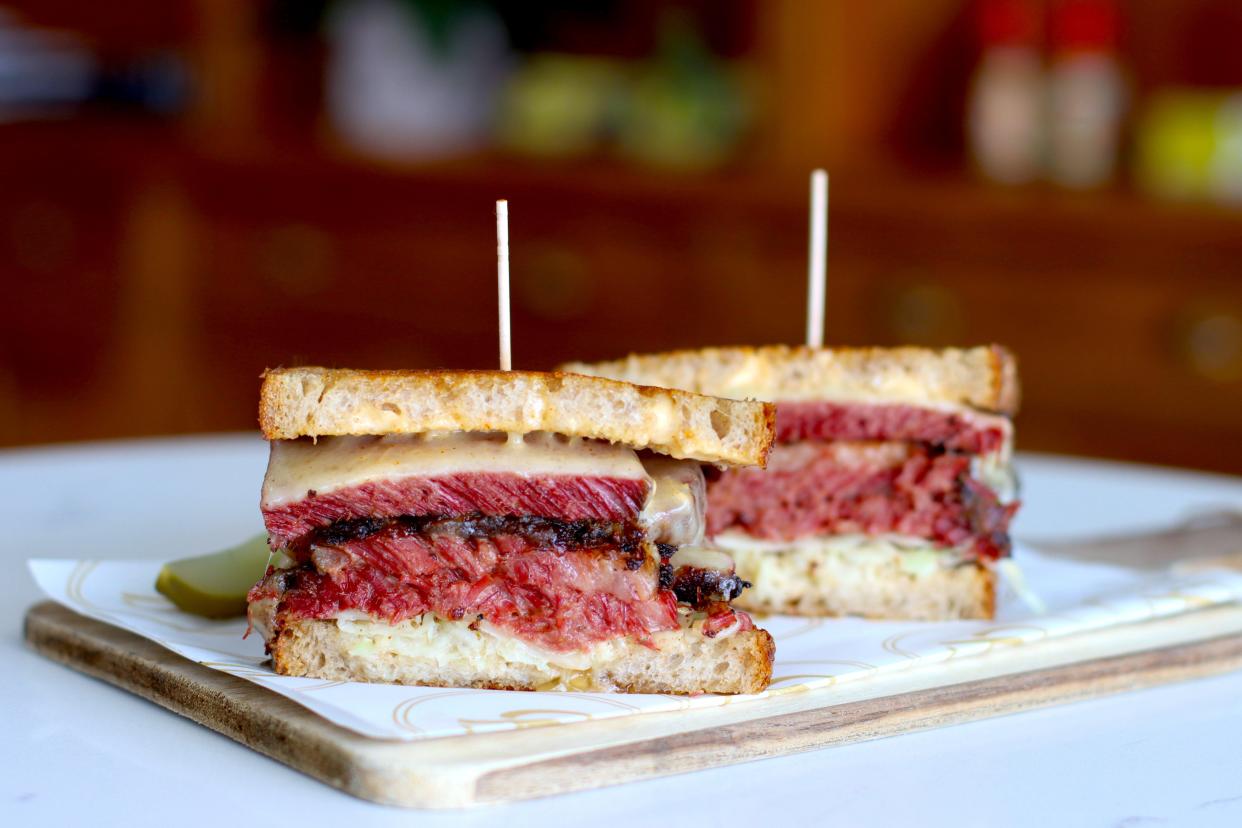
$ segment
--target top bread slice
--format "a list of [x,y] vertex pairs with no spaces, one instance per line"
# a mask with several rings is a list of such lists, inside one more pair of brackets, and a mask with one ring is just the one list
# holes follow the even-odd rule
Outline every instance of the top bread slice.
[[1020,402],[1014,355],[999,345],[937,349],[914,347],[876,348],[818,348],[779,346],[725,347],[631,356],[620,360],[596,363],[568,363],[562,370],[737,399],[756,399],[783,402],[814,400],[909,403],[918,405],[941,404],[966,407],[1011,416]]
[[268,440],[347,435],[375,435],[450,431],[526,433],[540,431],[604,440],[679,458],[721,465],[764,465],[774,437],[775,408],[769,404],[715,398],[691,392],[648,387],[609,379],[554,372],[498,371],[374,371],[302,367],[267,370],[263,377],[259,415],[261,429]]

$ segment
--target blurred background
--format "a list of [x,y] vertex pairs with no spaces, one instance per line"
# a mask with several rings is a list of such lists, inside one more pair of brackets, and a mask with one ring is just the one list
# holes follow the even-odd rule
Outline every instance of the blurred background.
[[824,165],[832,174],[827,340],[843,344],[1007,344],[1019,354],[1026,400],[1019,422],[1020,447],[1242,472],[1242,9],[1236,0],[466,0],[32,0],[0,5],[0,444],[254,428],[259,373],[267,366],[313,363],[362,367],[493,367],[495,359],[494,199],[510,198],[515,364],[522,368],[704,344],[798,342],[804,334],[808,170]]

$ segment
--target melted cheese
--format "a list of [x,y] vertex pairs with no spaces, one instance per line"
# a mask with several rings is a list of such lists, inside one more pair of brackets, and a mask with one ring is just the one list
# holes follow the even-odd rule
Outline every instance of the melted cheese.
[[669,563],[674,570],[684,567],[717,571],[731,575],[734,571],[734,561],[730,555],[719,549],[700,546],[682,546],[669,558]]
[[634,449],[604,442],[536,432],[522,436],[500,433],[430,432],[426,434],[320,438],[317,443],[304,440],[273,441],[263,489],[262,507],[269,508],[305,498],[310,490],[321,493],[375,481],[410,476],[442,476],[466,472],[511,473],[526,476],[555,475],[644,479],[648,476]]
[[705,484],[701,467],[697,462],[660,457],[647,457],[642,462],[655,485],[639,520],[649,528],[649,538],[652,542],[669,544],[677,546],[702,544],[704,538],[706,503]]
[[977,456],[971,459],[971,475],[993,491],[1001,504],[1007,505],[1015,501],[1018,495],[1018,480],[1009,459],[1008,443],[1001,451],[988,455]]

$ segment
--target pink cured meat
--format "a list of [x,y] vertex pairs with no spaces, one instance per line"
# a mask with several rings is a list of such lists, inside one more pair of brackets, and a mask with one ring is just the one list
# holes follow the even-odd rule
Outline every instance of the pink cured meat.
[[409,533],[391,526],[375,535],[330,546],[315,546],[303,566],[288,573],[273,571],[252,591],[251,600],[272,596],[280,601],[280,610],[294,617],[331,618],[346,610],[358,610],[394,623],[431,611],[450,619],[483,619],[526,641],[554,650],[581,650],[596,642],[627,635],[646,642],[654,632],[678,628],[676,599],[668,589],[660,589],[653,568],[627,569],[624,552],[612,547],[566,550],[541,547],[514,535],[467,539],[458,535]]
[[883,444],[873,447],[832,443],[808,443],[774,448],[768,471],[728,470],[708,484],[708,535],[736,530],[764,540],[791,540],[818,534],[898,534],[928,539],[942,546],[968,546],[981,558],[996,558],[1009,553],[1008,525],[1019,504],[1001,504],[992,490],[970,477],[970,458],[964,455],[935,454],[910,446]]
[[999,449],[1004,445],[1009,422],[1000,416],[947,411],[903,405],[811,401],[811,402],[779,402],[777,417],[777,441],[783,443],[817,440],[866,441],[909,441],[939,446],[951,451],[985,455]]
[[644,504],[651,484],[645,479],[553,475],[528,477],[519,474],[478,472],[434,477],[409,477],[372,482],[322,493],[310,492],[301,500],[263,509],[264,520],[274,549],[287,548],[308,532],[344,519],[397,517],[405,515],[458,517],[476,513],[493,516],[517,515],[553,518],[568,521],[588,519],[616,522],[635,521]]

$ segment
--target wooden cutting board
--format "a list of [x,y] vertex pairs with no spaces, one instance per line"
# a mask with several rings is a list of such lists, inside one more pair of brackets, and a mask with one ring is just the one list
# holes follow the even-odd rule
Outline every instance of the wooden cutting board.
[[1242,605],[1227,605],[1154,621],[991,651],[987,654],[797,694],[688,712],[642,714],[624,718],[410,742],[372,740],[336,726],[279,695],[244,680],[199,665],[143,638],[49,602],[33,606],[26,615],[25,638],[41,654],[149,699],[343,791],[365,799],[407,807],[450,808],[531,798],[759,759],[937,727],[1225,672],[1242,668]]

